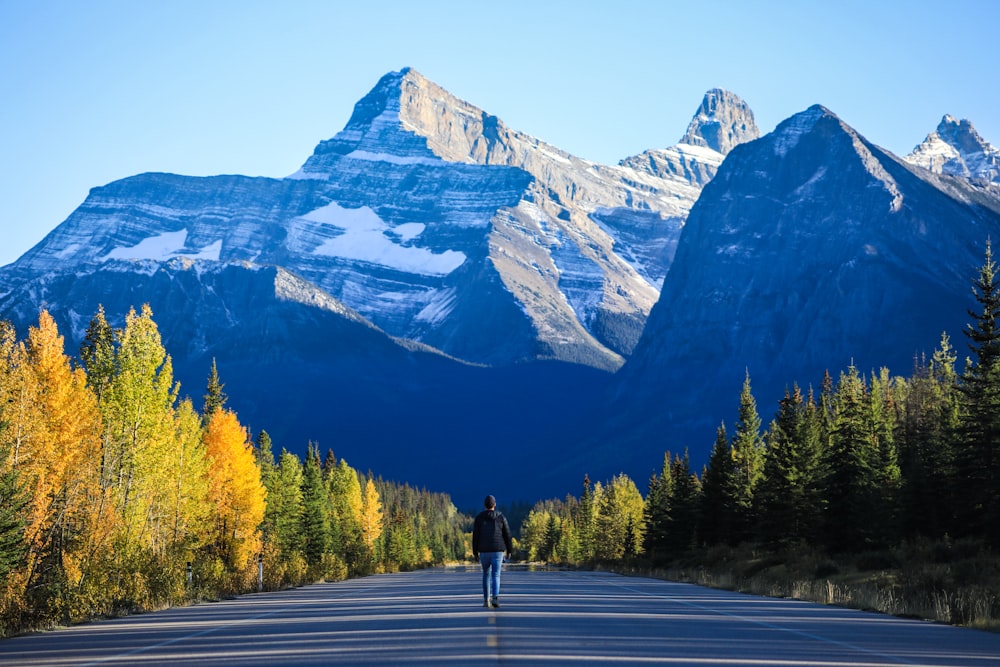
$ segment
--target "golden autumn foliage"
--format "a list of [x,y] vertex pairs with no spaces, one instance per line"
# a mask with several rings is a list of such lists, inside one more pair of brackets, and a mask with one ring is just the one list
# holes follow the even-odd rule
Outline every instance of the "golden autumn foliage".
[[[256,586],[256,556],[265,558],[264,584],[273,587],[376,571],[384,550],[383,498],[373,482],[330,454],[327,465],[304,468],[298,457],[284,450],[277,465],[267,444],[256,450],[234,412],[227,409],[214,363],[210,379],[217,387],[211,411],[199,415],[189,398],[179,399],[180,389],[148,304],[127,314],[122,329],[111,328],[101,307],[88,326],[77,363],[68,354],[54,318],[44,310],[22,341],[9,323],[0,323],[0,635],[172,604],[202,597],[241,592]],[[462,545],[460,520],[450,525],[450,545]],[[441,516],[456,516],[450,502],[440,504]],[[437,551],[445,553],[441,536]]]
[[264,517],[266,494],[247,431],[239,422],[235,413],[224,408],[213,413],[205,428],[204,441],[208,460],[209,500],[214,510],[215,524],[213,531],[213,543],[219,554],[234,568],[245,567],[261,550],[261,537],[259,529]]
[[373,480],[368,478],[363,495],[363,505],[361,515],[361,529],[362,539],[366,547],[370,552],[374,552],[376,542],[382,534],[383,528],[383,514],[380,496]]
[[86,387],[86,378],[82,369],[72,368],[64,350],[64,342],[51,316],[43,310],[37,327],[30,328],[27,344],[27,356],[30,366],[29,381],[33,383],[37,416],[33,421],[35,430],[23,455],[22,463],[32,482],[32,512],[29,522],[29,541],[40,558],[52,549],[58,549],[70,583],[77,583],[82,576],[81,563],[86,556],[91,538],[101,525],[93,511],[95,499],[99,497],[98,462],[100,423],[96,400]]
[[17,471],[31,498],[26,511],[25,539],[29,548],[27,584],[41,574],[46,561],[53,559],[63,564],[66,577],[72,585],[82,578],[82,564],[100,527],[94,512],[95,500],[100,495],[97,478],[100,424],[96,401],[86,387],[86,378],[82,370],[73,368],[64,352],[64,341],[50,315],[43,310],[37,327],[31,327],[26,342],[15,343],[7,332],[3,344],[2,392],[5,403],[4,419],[7,425],[2,434],[9,454],[8,467]]

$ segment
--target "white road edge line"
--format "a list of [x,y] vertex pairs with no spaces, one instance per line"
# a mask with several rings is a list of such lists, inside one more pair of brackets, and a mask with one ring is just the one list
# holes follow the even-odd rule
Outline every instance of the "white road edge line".
[[[735,613],[718,610],[713,608],[682,600],[668,595],[658,594],[653,594],[613,581],[609,581],[614,585],[644,596],[665,599],[675,603],[687,606],[711,613],[732,618],[744,622],[797,635],[806,638],[838,646],[886,660],[905,665],[924,665],[928,667],[935,667],[926,663],[920,663],[895,655],[884,653],[849,643],[760,620],[751,618]],[[687,584],[693,586],[697,584]]]

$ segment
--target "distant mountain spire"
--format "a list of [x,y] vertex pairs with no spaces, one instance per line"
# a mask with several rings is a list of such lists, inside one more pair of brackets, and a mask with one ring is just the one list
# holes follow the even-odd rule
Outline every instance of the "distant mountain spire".
[[724,89],[714,88],[706,93],[700,106],[679,143],[707,147],[726,155],[737,145],[759,138],[760,132],[749,105],[739,96]]
[[966,119],[958,120],[950,115],[945,115],[934,132],[930,133],[905,159],[912,164],[921,166],[934,172],[991,182],[1000,186],[1000,151],[979,135],[972,123]]

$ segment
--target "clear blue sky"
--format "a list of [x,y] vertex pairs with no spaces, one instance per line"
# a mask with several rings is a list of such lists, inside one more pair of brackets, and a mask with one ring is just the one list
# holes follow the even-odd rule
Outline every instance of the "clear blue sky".
[[814,103],[822,103],[877,144],[903,156],[924,139],[946,113],[971,120],[986,139],[1000,146],[999,2],[994,0],[732,1],[614,0],[469,2],[453,1],[396,2],[272,1],[0,0],[0,265],[10,263],[65,219],[93,187],[149,170],[196,175],[231,173],[280,177],[296,171],[318,142],[342,130],[355,104],[383,74],[409,65],[461,98],[501,118],[508,125],[585,158],[610,164],[646,149],[672,145],[680,138],[706,90],[722,86],[744,97],[764,132]]

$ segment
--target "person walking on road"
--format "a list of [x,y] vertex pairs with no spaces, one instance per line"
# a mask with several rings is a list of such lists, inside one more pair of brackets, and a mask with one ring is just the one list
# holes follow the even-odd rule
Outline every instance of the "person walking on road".
[[511,534],[507,520],[503,514],[496,510],[496,501],[493,495],[488,495],[484,502],[485,509],[478,514],[474,521],[472,540],[473,556],[479,559],[483,572],[483,584],[484,606],[499,608],[500,575],[505,552],[509,558],[513,551]]

